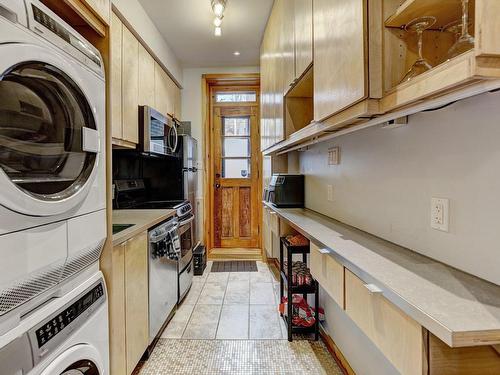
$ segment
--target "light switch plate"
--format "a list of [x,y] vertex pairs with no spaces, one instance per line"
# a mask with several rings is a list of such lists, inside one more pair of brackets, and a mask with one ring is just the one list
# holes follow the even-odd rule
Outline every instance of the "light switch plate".
[[445,198],[432,198],[431,203],[431,228],[445,232],[449,232],[449,199]]
[[334,148],[329,148],[328,153],[328,165],[338,165],[339,163],[340,152],[339,147],[332,147]]
[[327,200],[330,202],[334,201],[333,200],[333,186],[331,185],[327,185]]

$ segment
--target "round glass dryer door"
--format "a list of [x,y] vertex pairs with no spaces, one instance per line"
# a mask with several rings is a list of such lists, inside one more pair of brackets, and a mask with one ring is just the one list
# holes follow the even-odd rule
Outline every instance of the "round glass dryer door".
[[61,375],[100,375],[99,370],[95,364],[92,361],[88,360],[82,360],[77,362],[65,369]]
[[[92,178],[97,161],[97,147],[86,147],[86,144],[99,145],[98,133],[92,110],[84,94],[72,78],[60,68],[48,62],[28,61],[12,66],[0,75],[0,166],[1,170],[0,183],[1,189],[6,192],[0,203],[15,211],[34,216],[45,216],[63,213],[77,204],[85,197],[76,198]],[[1,180],[11,181],[9,185]]]

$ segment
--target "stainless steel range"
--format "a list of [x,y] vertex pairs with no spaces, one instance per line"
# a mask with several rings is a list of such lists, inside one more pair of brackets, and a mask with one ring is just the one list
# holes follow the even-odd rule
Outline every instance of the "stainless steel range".
[[[176,261],[177,265],[178,286],[177,291],[177,302],[180,302],[185,296],[189,290],[192,283],[193,275],[193,268],[192,264],[193,258],[194,238],[193,227],[194,217],[192,204],[187,200],[148,200],[148,193],[144,181],[139,179],[132,179],[130,180],[115,180],[115,209],[175,209],[176,213],[175,217],[177,222],[176,231],[178,238],[178,243],[173,251],[169,252],[168,257]],[[163,287],[170,284],[164,284]]]

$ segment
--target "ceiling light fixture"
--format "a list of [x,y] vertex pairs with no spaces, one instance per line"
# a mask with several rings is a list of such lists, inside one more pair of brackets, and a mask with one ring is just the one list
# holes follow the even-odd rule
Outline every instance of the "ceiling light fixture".
[[214,26],[216,27],[220,27],[222,23],[222,18],[216,17],[213,22]]
[[238,51],[236,51],[232,53],[236,56],[240,56],[241,53]]
[[222,18],[222,16],[224,12],[226,6],[227,0],[211,0],[211,3],[213,11],[217,17]]
[[217,36],[221,36],[222,34],[221,24],[222,26],[222,20],[224,16],[223,14],[225,10],[227,4],[227,0],[211,0],[211,3],[212,9],[216,17],[213,22],[213,23],[215,27],[214,35]]

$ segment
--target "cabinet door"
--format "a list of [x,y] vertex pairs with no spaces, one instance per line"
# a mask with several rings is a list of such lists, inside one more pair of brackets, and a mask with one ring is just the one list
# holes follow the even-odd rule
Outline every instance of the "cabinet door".
[[286,93],[295,82],[295,33],[294,6],[293,1],[287,0],[278,0],[283,4],[279,7],[281,15],[280,30],[280,46],[279,46],[281,58],[282,72],[282,94],[285,95]]
[[295,47],[295,78],[299,78],[305,71],[313,61],[313,18],[312,13],[313,7],[312,0],[294,0]]
[[175,84],[174,93],[174,114],[177,119],[181,119],[182,117],[182,102],[181,89],[176,85]]
[[122,72],[122,112],[123,134],[123,139],[130,142],[137,144],[139,139],[138,112],[139,73],[138,52],[139,54],[139,43],[131,31],[124,26],[123,29]]
[[422,375],[424,368],[424,344],[422,327],[385,298],[381,293],[374,293],[369,290],[362,280],[346,269],[345,274],[345,311],[358,326],[374,343],[389,360],[402,374],[411,375]]
[[161,113],[165,116],[168,114],[168,77],[167,75],[158,63],[155,62],[155,109]]
[[139,44],[139,50],[138,54],[139,64],[139,90],[138,99],[139,105],[146,105],[154,108],[155,102],[154,88],[155,84],[155,69],[154,64],[155,62],[153,58],[145,48],[142,44]]
[[366,44],[366,0],[313,0],[314,40],[314,119],[318,121],[323,120],[367,97],[367,77]]
[[149,341],[148,278],[148,242],[147,233],[146,231],[126,242],[125,259],[125,305],[126,329],[127,374],[131,374],[137,364],[147,348]]
[[[125,274],[124,270],[125,266],[125,258],[126,244],[124,243],[114,247],[111,251],[111,255],[105,259],[106,265],[101,264],[101,268],[105,276],[108,296],[108,303],[110,322],[109,320],[110,340],[109,346],[110,350],[110,373],[115,374],[125,374],[127,369],[126,358],[126,335],[125,328],[126,324],[125,309]],[[103,263],[104,256],[101,260]]]
[[113,138],[122,139],[123,135],[122,120],[122,28],[123,26],[121,21],[115,13],[112,12],[110,30],[110,58],[111,62],[110,67],[110,106],[111,116],[112,136]]
[[109,25],[110,21],[111,5],[111,1],[109,0],[84,0],[84,1],[89,8],[103,21],[108,25]]
[[167,114],[171,115],[175,118],[175,110],[176,112],[175,105],[177,92],[178,88],[177,86],[171,78],[165,72],[165,74],[167,81],[167,88],[168,92],[167,99]]

